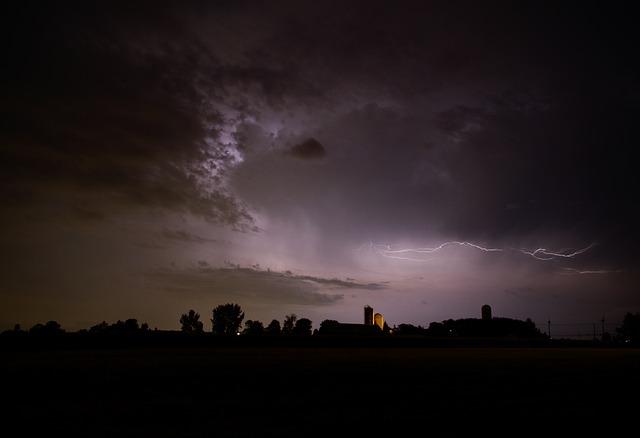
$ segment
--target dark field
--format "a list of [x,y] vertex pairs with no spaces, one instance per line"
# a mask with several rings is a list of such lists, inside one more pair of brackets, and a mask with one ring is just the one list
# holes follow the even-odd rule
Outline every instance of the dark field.
[[354,437],[375,431],[377,436],[450,436],[474,434],[552,436],[568,431],[570,436],[600,435],[613,436],[627,429],[626,436],[636,436],[640,414],[640,349],[536,348],[320,348],[229,347],[225,348],[201,348],[29,351],[1,353],[3,431],[18,425],[18,437],[38,431],[88,436],[266,436],[342,435],[350,431]]

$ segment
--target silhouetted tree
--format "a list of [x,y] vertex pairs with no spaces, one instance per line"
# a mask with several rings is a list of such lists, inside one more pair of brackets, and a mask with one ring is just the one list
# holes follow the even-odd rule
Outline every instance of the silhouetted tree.
[[438,337],[444,337],[448,335],[448,333],[447,329],[443,323],[437,322],[431,322],[428,327],[427,332],[429,336]]
[[260,335],[264,334],[264,328],[263,323],[259,321],[247,320],[245,323],[245,329],[243,330],[243,334],[246,335]]
[[344,334],[344,332],[340,330],[341,325],[337,320],[326,319],[321,322],[318,330],[314,330],[314,334],[325,335],[337,335]]
[[306,318],[302,318],[297,320],[294,327],[293,332],[294,335],[305,336],[310,336],[312,333],[312,321]]
[[48,321],[45,325],[45,329],[50,332],[53,333],[61,333],[65,331],[62,329],[60,324],[56,321]]
[[27,333],[26,331],[22,330],[20,324],[15,324],[13,330],[6,330],[1,333],[2,336],[13,337],[26,335]]
[[181,327],[181,331],[188,333],[203,333],[203,323],[199,319],[200,315],[193,310],[189,310],[188,314],[182,314],[180,319]]
[[420,326],[415,326],[411,324],[406,324],[402,323],[404,324],[399,324],[395,329],[393,333],[399,336],[411,336],[426,335],[426,331]]
[[287,335],[291,335],[293,332],[297,318],[298,317],[294,314],[289,314],[291,315],[286,315],[283,324],[282,330],[282,334]]
[[134,332],[140,329],[139,328],[139,327],[137,319],[127,319],[124,323],[124,330],[128,332]]
[[100,323],[91,327],[90,326],[89,333],[93,334],[98,333],[103,333],[107,332],[109,328],[109,324],[104,321]]
[[88,334],[98,334],[121,335],[132,335],[149,329],[148,324],[144,322],[140,327],[136,319],[131,318],[124,321],[119,320],[110,325],[105,321],[90,327],[88,330]]
[[281,328],[280,323],[279,321],[274,319],[271,322],[267,327],[266,330],[267,334],[272,335],[280,335],[281,333]]
[[640,313],[633,314],[631,313],[627,313],[624,318],[622,326],[616,329],[619,335],[623,340],[628,341],[632,343],[640,343]]
[[111,333],[123,333],[125,330],[125,323],[121,320],[119,320],[114,323],[110,325],[108,331]]
[[441,336],[454,337],[506,337],[529,338],[539,338],[544,336],[536,327],[534,322],[529,319],[524,321],[508,318],[493,317],[491,320],[485,320],[473,318],[468,318],[455,320],[451,319],[438,323],[431,323],[427,331],[429,336],[443,337]]
[[38,323],[37,323],[29,329],[29,333],[32,334],[40,334],[43,332],[44,328],[44,324]]
[[237,304],[228,303],[226,304],[217,306],[212,312],[212,325],[213,333],[221,335],[235,335],[238,331],[244,318],[244,312],[242,312],[241,307]]
[[320,329],[321,331],[325,331],[330,330],[338,326],[339,326],[339,322],[335,320],[325,319],[327,320],[323,320],[320,324]]
[[49,321],[43,325],[44,324],[37,324],[32,327],[29,331],[30,334],[39,335],[55,335],[64,333],[59,323],[55,321]]

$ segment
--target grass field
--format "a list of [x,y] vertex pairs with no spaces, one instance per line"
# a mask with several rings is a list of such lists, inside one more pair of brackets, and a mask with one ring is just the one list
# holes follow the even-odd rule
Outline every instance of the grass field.
[[391,436],[460,436],[488,431],[494,435],[528,436],[587,435],[604,432],[607,437],[628,424],[637,424],[640,411],[640,349],[537,348],[299,348],[245,347],[241,348],[201,348],[29,351],[0,353],[2,377],[3,427],[16,426],[23,436],[35,431],[90,436],[329,436],[377,434]]

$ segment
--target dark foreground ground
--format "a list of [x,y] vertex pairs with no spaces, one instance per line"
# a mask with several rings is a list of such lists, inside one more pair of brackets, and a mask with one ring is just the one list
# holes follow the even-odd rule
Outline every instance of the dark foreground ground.
[[635,436],[640,428],[640,349],[551,348],[349,348],[203,347],[199,348],[136,348],[107,350],[0,351],[2,410],[1,431],[15,431],[2,436],[54,435],[183,437],[192,436],[457,436]]

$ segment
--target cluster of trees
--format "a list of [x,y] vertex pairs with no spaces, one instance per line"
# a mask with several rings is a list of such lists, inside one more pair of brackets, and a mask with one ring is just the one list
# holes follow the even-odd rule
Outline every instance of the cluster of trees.
[[[306,318],[300,318],[299,320],[295,314],[286,315],[284,320],[282,326],[278,320],[272,320],[266,328],[261,321],[253,320],[247,320],[244,324],[244,329],[241,330],[243,320],[245,315],[241,308],[238,304],[228,303],[215,307],[212,312],[212,330],[213,334],[230,336],[239,334],[256,336],[261,335],[298,335],[303,336],[312,334],[312,321]],[[181,332],[197,334],[204,332],[203,324],[200,320],[200,315],[193,310],[188,311],[190,312],[180,315]]]
[[515,337],[528,338],[545,337],[530,319],[524,321],[507,318],[494,318],[487,320],[469,318],[455,320],[451,319],[441,322],[433,322],[426,328],[409,324],[400,324],[393,332],[398,335],[414,336],[451,337],[449,336],[466,337]]
[[143,323],[139,326],[137,319],[128,319],[124,321],[119,320],[115,323],[109,324],[105,321],[89,328],[87,333],[98,334],[124,334],[148,331],[149,327],[147,323]]
[[[61,334],[65,332],[61,327],[59,323],[55,321],[49,321],[44,324],[39,323],[34,325],[29,331],[29,334],[38,335],[56,335]],[[14,331],[21,331],[19,323],[15,325]]]
[[245,327],[241,334],[245,335],[269,335],[273,336],[282,335],[297,335],[306,336],[312,334],[312,321],[306,318],[300,318],[299,320],[295,314],[291,314],[285,316],[282,326],[278,320],[273,319],[265,329],[261,321],[246,320]]
[[[147,323],[138,324],[137,319],[128,319],[124,321],[119,320],[115,323],[109,324],[105,321],[93,326],[88,329],[83,329],[78,331],[79,334],[130,334],[150,331]],[[49,321],[43,324],[39,322],[28,330],[22,330],[20,324],[16,324],[13,330],[9,330],[2,333],[4,335],[12,335],[16,336],[27,335],[45,336],[62,335],[66,332],[57,321]]]
[[2,335],[9,336],[24,336],[28,335],[41,336],[52,336],[64,334],[65,332],[57,321],[49,321],[45,323],[38,323],[36,324],[28,330],[23,330],[20,324],[16,324],[12,330],[7,330],[1,333]]

